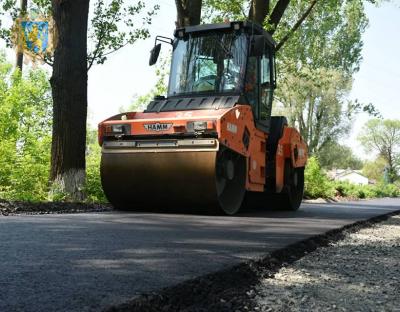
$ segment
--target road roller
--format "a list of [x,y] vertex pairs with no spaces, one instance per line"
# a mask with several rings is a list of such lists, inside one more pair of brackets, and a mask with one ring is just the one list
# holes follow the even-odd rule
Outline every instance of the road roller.
[[275,43],[271,35],[260,26],[251,22],[240,21],[192,26],[175,29],[173,39],[157,36],[150,54],[150,66],[157,62],[162,43],[173,46],[167,96],[156,96],[147,106],[143,112],[127,112],[116,115],[100,123],[98,130],[99,143],[102,147],[101,164],[101,180],[104,191],[109,201],[116,209],[131,210],[165,210],[177,208],[190,212],[195,210],[209,213],[233,215],[246,206],[254,206],[260,209],[268,207],[285,210],[297,210],[301,204],[304,186],[304,169],[307,159],[307,147],[298,131],[288,125],[286,117],[280,116],[271,116],[273,93],[276,86],[275,53]]

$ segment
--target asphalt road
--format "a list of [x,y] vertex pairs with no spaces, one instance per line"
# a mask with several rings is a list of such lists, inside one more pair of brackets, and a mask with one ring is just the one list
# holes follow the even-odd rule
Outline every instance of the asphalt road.
[[0,311],[98,311],[112,304],[120,303],[138,294],[149,292],[201,275],[234,265],[244,260],[260,257],[271,251],[307,237],[360,220],[400,209],[400,199],[383,199],[378,200],[331,204],[305,204],[296,212],[249,212],[233,217],[222,216],[218,217],[176,214],[126,213],[119,212],[31,216],[27,215],[0,217]]

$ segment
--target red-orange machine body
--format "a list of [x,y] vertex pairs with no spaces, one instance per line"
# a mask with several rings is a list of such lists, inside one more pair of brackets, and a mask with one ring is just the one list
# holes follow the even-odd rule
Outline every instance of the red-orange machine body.
[[[160,97],[151,102],[144,112],[127,112],[112,117],[99,124],[99,142],[102,147],[102,183],[107,196],[113,205],[122,209],[144,209],[154,205],[161,209],[180,206],[189,210],[196,207],[205,211],[222,211],[228,214],[235,214],[253,194],[259,194],[257,206],[281,205],[283,209],[297,209],[300,205],[304,182],[304,169],[307,159],[307,146],[296,129],[288,126],[285,117],[271,117],[272,92],[275,87],[273,53],[274,44],[270,36],[258,28],[259,37],[254,39],[255,25],[240,22],[212,28],[208,25],[177,30],[174,45],[174,53],[178,54],[179,44],[193,43],[197,48],[205,50],[195,59],[173,61],[171,72],[169,98]],[[262,52],[257,52],[257,42],[250,48],[243,64],[230,65],[230,61],[240,63],[240,56],[234,55],[232,44],[246,47],[263,37]],[[189,62],[194,62],[192,72],[186,74],[185,89],[189,75],[195,80],[191,87],[192,93],[177,94],[176,89],[183,88],[181,78],[184,66],[189,67]],[[227,44],[218,48],[223,54],[209,48],[209,33],[216,34],[219,41],[227,40]],[[215,86],[224,83],[230,87],[232,92],[217,91]],[[267,69],[269,74],[266,82],[262,84],[263,74]],[[224,38],[233,31],[235,37]],[[223,73],[231,67],[233,74]],[[249,67],[254,71],[252,78],[249,73]],[[253,56],[255,66],[249,64]],[[211,72],[215,62],[215,76]],[[263,62],[270,67],[262,69]],[[177,75],[175,66],[181,69]],[[249,81],[253,83],[252,88],[247,85]],[[187,46],[182,51],[191,51]]]

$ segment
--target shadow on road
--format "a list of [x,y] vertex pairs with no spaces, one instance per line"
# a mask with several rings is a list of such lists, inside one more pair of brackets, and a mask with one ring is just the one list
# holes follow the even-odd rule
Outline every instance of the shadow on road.
[[60,311],[81,311],[84,306],[96,311],[108,305],[124,301],[139,293],[148,292],[178,283],[191,278],[235,265],[247,259],[258,258],[271,251],[303,239],[352,222],[353,220],[366,218],[398,209],[399,201],[380,201],[379,206],[373,202],[342,203],[325,205],[305,204],[296,212],[260,211],[247,211],[233,217],[180,214],[168,214],[115,212],[33,216],[22,215],[0,218],[0,284],[3,290],[0,295],[0,311],[19,310],[30,310],[31,306],[37,307],[37,311],[53,310]]

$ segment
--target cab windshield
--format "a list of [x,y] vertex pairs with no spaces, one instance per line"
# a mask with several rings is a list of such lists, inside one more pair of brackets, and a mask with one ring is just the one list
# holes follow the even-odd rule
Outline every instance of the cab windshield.
[[196,35],[189,34],[188,38],[175,40],[172,59],[168,96],[174,96],[184,94],[237,92],[241,90],[243,84],[247,53],[247,42],[245,34],[241,33],[232,33],[214,32],[209,34]]

